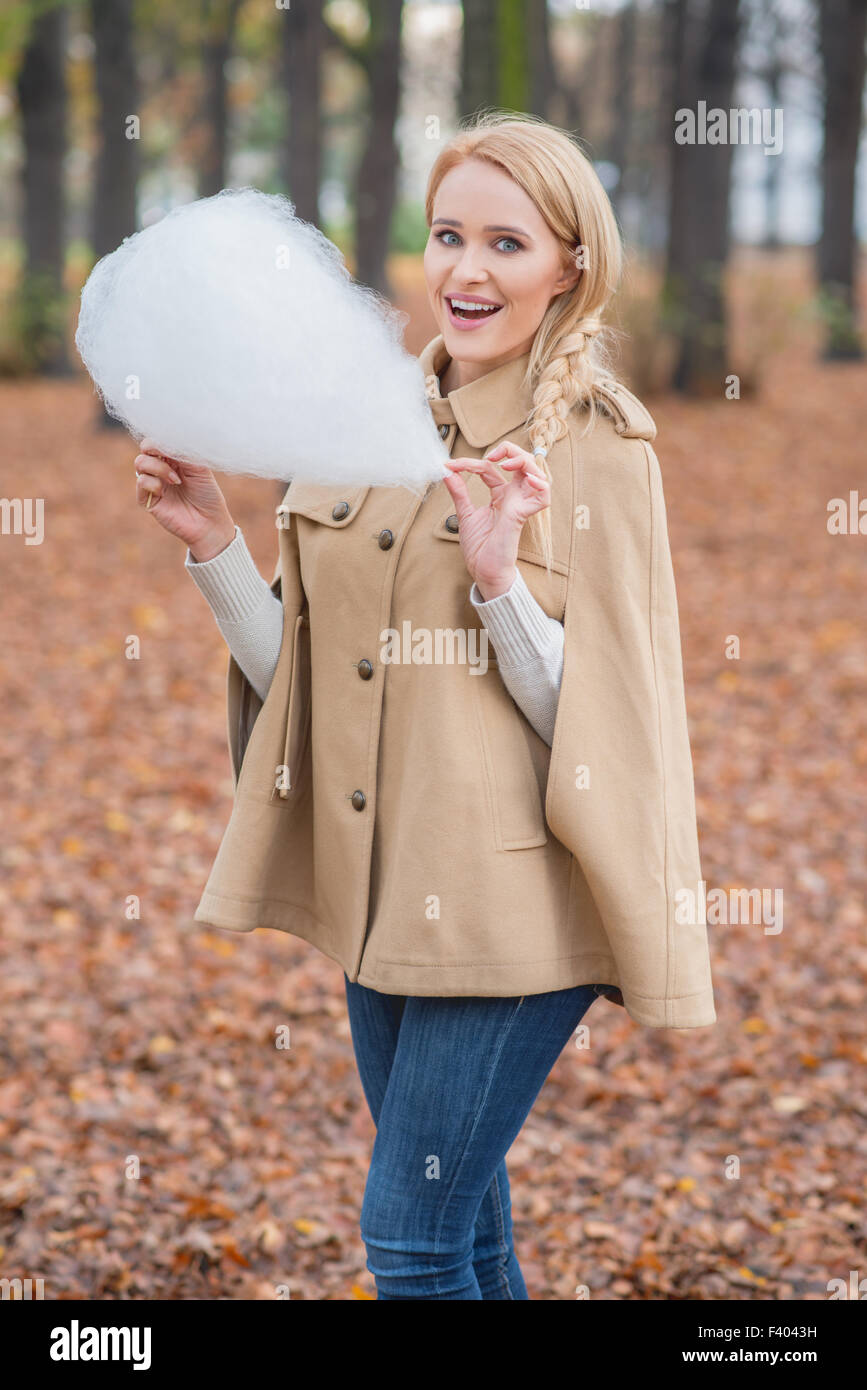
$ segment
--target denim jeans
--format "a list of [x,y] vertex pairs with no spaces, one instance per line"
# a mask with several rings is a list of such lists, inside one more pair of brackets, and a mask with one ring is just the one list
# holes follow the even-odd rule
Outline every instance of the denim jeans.
[[377,1130],[361,1213],[361,1232],[380,1301],[529,1299],[513,1247],[509,1183],[505,1159],[555,1061],[591,1004],[607,987],[593,984],[521,997],[427,997],[386,995],[352,982],[344,975],[351,1034],[363,1089]]

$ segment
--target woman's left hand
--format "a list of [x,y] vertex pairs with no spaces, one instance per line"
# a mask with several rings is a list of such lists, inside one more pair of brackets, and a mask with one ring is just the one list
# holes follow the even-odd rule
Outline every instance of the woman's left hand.
[[[454,502],[459,526],[459,539],[468,571],[486,601],[506,592],[514,582],[519,539],[524,522],[533,514],[550,505],[550,484],[534,456],[509,441],[504,441],[480,459],[457,458],[444,461],[453,472],[444,482]],[[471,502],[464,480],[458,475],[463,472],[474,472],[480,475],[489,488],[491,496],[488,505],[477,507]],[[505,477],[494,465],[497,461],[511,476]]]

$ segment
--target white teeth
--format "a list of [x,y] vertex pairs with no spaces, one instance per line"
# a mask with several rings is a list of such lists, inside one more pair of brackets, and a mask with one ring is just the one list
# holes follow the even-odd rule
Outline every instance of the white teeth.
[[478,303],[473,301],[463,301],[455,298],[451,298],[452,307],[464,310],[484,310],[493,312],[501,306],[495,305]]

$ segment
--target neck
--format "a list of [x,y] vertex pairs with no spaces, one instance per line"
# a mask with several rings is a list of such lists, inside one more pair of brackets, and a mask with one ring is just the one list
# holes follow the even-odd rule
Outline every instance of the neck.
[[520,345],[520,347],[497,358],[480,362],[450,358],[440,375],[440,390],[445,394],[474,382],[498,367],[524,355],[533,344]]

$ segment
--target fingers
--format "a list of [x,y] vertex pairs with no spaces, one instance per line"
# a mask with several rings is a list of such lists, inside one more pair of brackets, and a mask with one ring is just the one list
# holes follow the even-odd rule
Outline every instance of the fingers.
[[144,451],[136,456],[135,463],[137,471],[143,475],[146,471],[150,476],[162,478],[175,484],[181,484],[183,480],[171,465],[164,457],[151,455],[148,451]]
[[539,472],[532,472],[526,467],[522,461],[515,461],[514,463],[502,465],[504,468],[508,468],[523,472],[523,479],[534,488],[544,491],[550,487],[549,481],[544,475]]
[[473,512],[473,505],[470,499],[466,485],[463,479],[456,474],[446,477],[443,481],[452,498],[455,505],[455,512],[460,526],[461,522],[466,521]]
[[139,448],[141,453],[146,454],[155,458],[165,459],[169,458],[158,447],[154,441],[147,436],[140,441]]
[[498,463],[500,468],[510,471],[522,470],[525,474],[545,479],[546,475],[532,454],[507,440],[489,450],[481,460],[465,458],[446,460],[448,466],[457,467],[464,471],[478,472],[489,481],[495,478],[502,482],[503,478],[501,473],[491,465]]
[[488,457],[480,459],[460,458],[445,460],[447,466],[453,469],[455,473],[464,472],[474,472],[481,476],[489,487],[502,487],[508,480],[494,467]]
[[183,480],[167,457],[159,453],[151,440],[146,438],[140,444],[141,452],[135,457],[136,479],[136,496],[138,505],[145,505],[146,510],[151,510],[164,494],[165,488],[170,484],[181,485]]
[[170,462],[172,461],[170,456],[165,453],[151,438],[145,437],[140,441],[139,448],[141,452],[156,457],[163,458]]
[[[141,452],[135,457],[136,477],[136,497],[139,505],[145,504],[146,510],[151,510],[155,503],[161,499],[167,486],[171,484],[179,485],[183,481],[165,457],[143,447]],[[143,440],[143,445],[151,443],[147,440]]]
[[481,476],[488,486],[502,494],[504,484],[508,484],[510,475],[514,478],[522,492],[525,506],[528,502],[532,510],[527,515],[551,505],[550,481],[534,456],[511,441],[505,441],[490,450],[482,459],[458,458],[445,461],[456,472],[473,472]]
[[520,469],[528,476],[536,476],[544,479],[545,475],[534,455],[516,445],[510,441],[505,441],[488,452],[488,458],[499,461],[502,468],[511,471]]
[[540,480],[532,476],[526,478],[531,487],[533,493],[529,496],[525,495],[521,501],[527,516],[531,515],[548,507],[551,501],[550,492],[550,486],[546,480]]
[[500,460],[500,467],[528,485],[529,495],[532,499],[534,512],[551,505],[550,480],[538,462],[535,456],[510,441],[505,441],[489,452],[489,457]]
[[141,440],[139,447],[141,453],[147,455],[149,459],[156,459],[164,461],[179,476],[178,481],[182,483],[193,477],[202,477],[213,476],[211,467],[206,462],[191,462],[173,457],[160,450],[153,440],[147,437]]
[[150,473],[138,473],[136,479],[136,497],[138,505],[145,505],[147,510],[151,509],[154,503],[160,499],[163,494],[164,480]]

